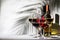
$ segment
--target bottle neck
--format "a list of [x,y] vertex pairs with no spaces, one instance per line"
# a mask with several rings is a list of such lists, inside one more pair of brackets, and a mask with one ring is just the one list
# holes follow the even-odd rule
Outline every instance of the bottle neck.
[[50,5],[46,4],[46,13],[49,13],[49,6]]
[[48,10],[48,4],[46,4],[46,13]]

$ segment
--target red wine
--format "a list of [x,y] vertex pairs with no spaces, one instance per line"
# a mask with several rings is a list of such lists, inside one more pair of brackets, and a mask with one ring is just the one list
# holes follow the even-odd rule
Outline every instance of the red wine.
[[30,22],[36,22],[37,19],[29,19]]
[[54,20],[50,18],[51,19],[47,19],[48,22],[52,22]]
[[45,26],[46,28],[47,24],[44,24],[45,20],[45,19],[42,18],[41,20],[39,19],[29,19],[29,21],[34,25],[32,26],[39,27],[40,26],[44,28]]
[[37,27],[35,28],[39,27],[39,23],[32,23],[34,27]]
[[33,22],[36,22],[37,19],[33,19]]

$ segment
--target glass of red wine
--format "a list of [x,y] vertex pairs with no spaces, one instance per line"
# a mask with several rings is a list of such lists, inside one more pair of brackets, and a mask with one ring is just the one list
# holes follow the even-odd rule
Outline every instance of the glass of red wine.
[[46,18],[48,26],[49,26],[49,32],[48,30],[49,33],[49,37],[51,34],[51,27],[53,22],[53,18]]
[[29,18],[29,21],[33,26],[34,27],[39,31],[37,32],[35,37],[39,37],[43,34],[41,32],[40,21],[40,14],[33,14],[31,18]]

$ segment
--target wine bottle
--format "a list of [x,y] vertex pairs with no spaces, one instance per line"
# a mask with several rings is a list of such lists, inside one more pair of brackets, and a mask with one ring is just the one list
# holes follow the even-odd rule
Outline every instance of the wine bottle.
[[[50,36],[51,32],[51,28],[49,26],[51,17],[50,12],[49,6],[50,5],[46,4],[46,14],[44,16],[47,21],[46,22],[48,26],[44,27],[44,36]],[[48,21],[48,19],[49,19],[49,20]]]

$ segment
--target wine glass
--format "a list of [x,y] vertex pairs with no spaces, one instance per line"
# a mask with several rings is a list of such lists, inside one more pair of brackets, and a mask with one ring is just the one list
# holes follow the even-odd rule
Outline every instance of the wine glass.
[[40,37],[42,35],[41,32],[40,22],[41,14],[40,15],[37,9],[37,13],[33,13],[29,19],[29,20],[32,24],[38,31],[39,32],[35,34],[38,35],[34,37]]
[[47,31],[48,29],[47,36],[49,36],[51,35],[51,29],[53,22],[53,18],[46,18],[47,26],[48,24],[48,28]]

